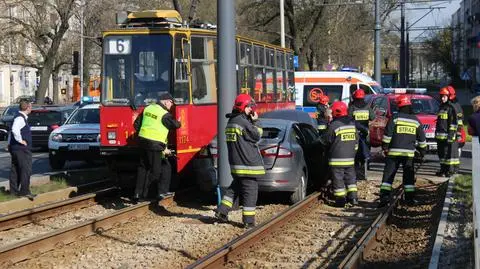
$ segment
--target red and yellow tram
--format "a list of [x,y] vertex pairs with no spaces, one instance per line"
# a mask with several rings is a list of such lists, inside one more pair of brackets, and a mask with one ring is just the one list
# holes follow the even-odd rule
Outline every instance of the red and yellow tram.
[[[217,133],[217,34],[215,30],[185,26],[178,12],[172,10],[124,13],[117,14],[118,29],[105,32],[103,45],[102,102],[100,110],[101,138],[101,154],[106,156],[112,171],[121,171],[136,158],[134,121],[148,103],[154,101],[162,92],[170,92],[175,99],[176,104],[174,116],[181,121],[181,128],[169,137],[169,147],[175,150],[177,154],[176,170],[181,174],[188,170],[188,164],[201,148],[209,143]],[[249,93],[257,101],[259,113],[275,109],[285,108],[294,109],[295,105],[293,54],[291,50],[243,37],[237,37],[237,85],[231,88],[238,93]]]

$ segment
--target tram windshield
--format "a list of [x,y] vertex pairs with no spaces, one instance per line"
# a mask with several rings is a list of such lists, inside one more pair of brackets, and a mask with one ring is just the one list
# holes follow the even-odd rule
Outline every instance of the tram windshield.
[[133,105],[137,106],[146,105],[151,102],[155,102],[162,93],[168,92],[171,87],[172,57],[172,39],[170,35],[114,35],[105,37],[104,42],[102,97],[102,103],[105,105]]

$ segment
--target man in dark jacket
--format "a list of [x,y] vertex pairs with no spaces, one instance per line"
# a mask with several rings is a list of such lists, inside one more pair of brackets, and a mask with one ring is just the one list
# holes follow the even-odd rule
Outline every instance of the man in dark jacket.
[[15,115],[8,141],[8,147],[11,157],[11,171],[9,180],[10,188],[10,193],[21,196],[25,196],[31,200],[36,196],[30,192],[30,178],[32,170],[32,155],[31,151],[32,143],[32,135],[27,120],[32,108],[30,101],[26,100],[21,100],[19,104],[19,112]]
[[171,153],[167,146],[167,139],[169,130],[174,130],[180,127],[180,123],[169,112],[174,105],[174,98],[168,93],[164,93],[159,96],[159,103],[154,103],[147,106],[144,110],[140,120],[136,120],[137,124],[141,121],[141,126],[138,133],[139,139],[139,146],[141,150],[141,154],[140,165],[137,171],[137,179],[135,191],[133,199],[137,201],[141,199],[147,198],[150,183],[157,182],[157,199],[161,200],[173,194],[169,192],[171,176],[170,165],[166,156]]
[[243,222],[246,229],[255,226],[255,217],[256,205],[258,194],[258,185],[257,178],[265,174],[265,170],[262,157],[257,144],[261,137],[262,129],[254,124],[258,117],[257,113],[253,109],[255,104],[252,98],[247,94],[241,94],[236,97],[232,113],[225,115],[229,118],[225,132],[228,151],[228,157],[233,181],[225,193],[216,211],[215,217],[223,221],[228,221],[228,214],[232,207],[235,199],[240,196],[243,208]]
[[438,176],[444,176],[449,177],[454,174],[454,165],[459,165],[458,151],[457,154],[453,153],[452,152],[455,147],[454,143],[458,142],[456,137],[458,125],[457,115],[449,99],[450,93],[446,87],[440,89],[441,103],[437,117],[435,136],[437,143],[438,154],[441,168],[436,174]]
[[396,99],[396,101],[399,112],[388,121],[382,141],[382,147],[386,156],[384,172],[382,182],[380,189],[380,202],[379,207],[383,207],[389,203],[392,186],[395,176],[401,163],[403,167],[403,183],[405,195],[405,201],[411,205],[415,205],[416,201],[414,200],[415,186],[414,163],[414,157],[417,143],[418,149],[422,158],[427,145],[425,135],[420,122],[417,117],[413,115],[410,98],[406,95],[399,95]]
[[347,106],[344,102],[338,101],[333,103],[331,108],[332,112],[333,120],[328,127],[327,131],[321,139],[328,151],[328,159],[331,170],[335,203],[336,207],[344,207],[347,201],[350,205],[358,205],[356,178],[354,167],[354,163],[356,152],[358,148],[358,135],[354,120],[348,116],[348,110]]
[[480,96],[476,96],[471,100],[472,108],[473,106],[473,111],[472,115],[468,118],[468,122],[469,126],[468,131],[470,135],[475,136],[480,136]]
[[356,122],[356,126],[359,131],[359,148],[355,157],[355,164],[356,180],[366,180],[366,165],[370,158],[369,135],[369,122],[374,119],[374,114],[370,107],[364,100],[365,96],[365,92],[361,89],[357,89],[353,94],[353,101],[348,108],[349,116],[353,118]]

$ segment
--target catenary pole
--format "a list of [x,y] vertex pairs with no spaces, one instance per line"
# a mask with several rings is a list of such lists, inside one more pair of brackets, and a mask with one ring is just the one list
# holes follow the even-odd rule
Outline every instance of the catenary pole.
[[84,2],[83,0],[79,3],[81,3],[80,12],[80,29],[81,27],[80,36],[80,66],[79,70],[80,74],[80,83],[79,81],[80,89],[80,100],[84,99],[83,98],[84,93],[83,84],[84,84],[83,79],[84,79],[83,72],[84,49]]
[[235,47],[236,49],[235,38],[236,31],[235,24],[235,0],[217,0],[218,33],[218,68],[219,72],[218,77],[219,80],[218,97],[217,123],[218,131],[217,139],[218,143],[218,175],[219,185],[222,190],[228,188],[232,181],[228,160],[228,154],[226,142],[226,138],[224,132],[227,122],[225,115],[230,112],[237,92],[236,79],[236,58]]
[[281,35],[281,47],[284,48],[285,48],[285,28],[284,11],[284,0],[280,0],[280,17]]
[[400,32],[401,30],[400,45],[400,71],[399,69],[400,77],[400,87],[404,87],[406,86],[405,79],[405,4],[403,0],[401,0],[401,25]]
[[374,63],[374,68],[375,80],[379,83],[381,83],[381,40],[380,33],[381,29],[380,20],[380,3],[379,5],[380,0],[375,0],[375,30],[374,47],[375,52]]

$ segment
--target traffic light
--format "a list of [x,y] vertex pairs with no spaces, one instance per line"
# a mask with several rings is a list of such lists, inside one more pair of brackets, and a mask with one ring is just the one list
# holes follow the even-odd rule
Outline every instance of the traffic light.
[[72,75],[78,75],[79,73],[79,53],[78,51],[74,51],[73,54],[72,72]]

